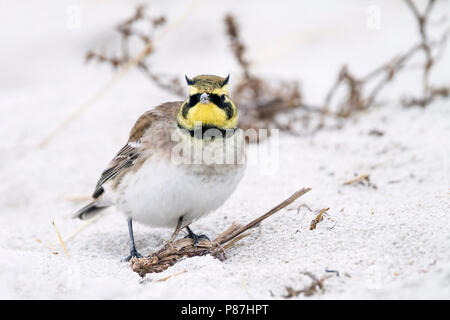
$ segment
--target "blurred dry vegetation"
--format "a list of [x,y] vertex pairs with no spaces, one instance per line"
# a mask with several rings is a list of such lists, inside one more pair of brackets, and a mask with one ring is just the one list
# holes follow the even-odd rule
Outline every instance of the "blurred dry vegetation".
[[[115,69],[124,66],[135,54],[130,54],[130,42],[135,39],[141,42],[141,46],[149,48],[147,55],[137,62],[137,67],[147,75],[150,80],[162,89],[167,90],[179,96],[184,96],[184,87],[180,82],[178,76],[169,77],[155,73],[150,66],[148,59],[153,52],[153,45],[155,33],[157,30],[166,24],[166,19],[164,16],[152,17],[147,14],[146,6],[140,5],[136,7],[134,14],[130,17],[116,26],[116,30],[119,34],[121,39],[121,45],[119,49],[120,55],[108,55],[104,52],[96,52],[90,49],[86,54],[86,62],[95,61],[99,63],[106,63],[110,65]],[[141,28],[135,28],[136,23],[146,24],[147,33],[142,32]]]
[[[240,127],[244,129],[276,128],[294,134],[310,134],[325,128],[340,128],[345,120],[380,103],[379,98],[381,91],[396,80],[398,74],[409,68],[413,68],[412,59],[422,55],[424,61],[419,67],[422,73],[422,91],[420,96],[399,98],[400,103],[406,107],[418,106],[424,108],[438,98],[448,98],[450,93],[450,84],[434,87],[430,82],[430,75],[441,57],[449,34],[449,29],[437,37],[431,37],[427,29],[432,11],[438,0],[428,0],[424,10],[420,11],[412,0],[403,0],[417,22],[417,30],[411,30],[419,35],[418,43],[393,57],[382,65],[376,66],[365,75],[359,76],[352,73],[348,65],[343,65],[334,82],[321,105],[311,105],[305,102],[298,81],[266,79],[252,71],[252,63],[246,56],[247,46],[241,36],[238,22],[232,14],[227,14],[223,20],[230,49],[240,68],[240,75],[230,95],[239,107],[240,113]],[[162,89],[170,92],[185,100],[185,85],[179,81],[180,75],[162,75],[154,72],[149,62],[154,48],[153,44],[155,31],[167,22],[164,16],[150,17],[145,6],[139,5],[131,17],[118,24],[116,29],[121,39],[120,55],[108,55],[104,52],[87,51],[86,60],[110,65],[116,69],[126,64],[133,55],[130,51],[130,40],[137,39],[149,49],[144,57],[138,61],[137,67],[148,76],[148,79]],[[135,27],[138,22],[148,24],[148,32],[146,33]]]

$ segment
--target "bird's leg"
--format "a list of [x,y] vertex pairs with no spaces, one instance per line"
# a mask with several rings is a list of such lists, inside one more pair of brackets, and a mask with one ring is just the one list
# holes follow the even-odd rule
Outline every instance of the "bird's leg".
[[199,235],[197,235],[188,227],[190,226],[186,226],[187,232],[188,230],[188,235],[184,238],[189,238],[193,239],[194,242],[194,246],[197,246],[199,240],[204,239],[210,241],[210,240],[207,236],[203,234]]
[[171,237],[167,243],[166,246],[172,246],[173,243],[178,235],[180,230],[181,230],[182,220],[183,222],[183,216],[181,216],[178,220],[178,221],[177,225]]
[[135,244],[133,230],[132,223],[132,219],[130,216],[127,220],[128,224],[128,228],[130,241],[130,255],[122,259],[122,261],[126,262],[130,261],[130,259],[134,257],[140,258],[144,257],[138,252],[137,252]]

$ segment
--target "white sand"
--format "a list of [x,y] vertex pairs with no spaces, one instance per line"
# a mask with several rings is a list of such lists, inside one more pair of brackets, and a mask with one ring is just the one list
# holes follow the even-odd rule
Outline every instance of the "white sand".
[[[383,93],[386,104],[348,122],[343,130],[322,132],[312,137],[280,136],[279,163],[274,174],[263,175],[259,166],[251,166],[235,194],[221,209],[192,225],[193,230],[214,237],[234,221],[249,222],[304,186],[313,187],[312,191],[290,207],[295,208],[304,203],[316,211],[329,206],[328,216],[311,232],[309,226],[316,213],[305,210],[283,210],[264,222],[228,254],[228,260],[221,262],[210,257],[197,257],[183,261],[162,273],[149,275],[143,280],[120,260],[129,250],[125,218],[113,209],[67,243],[70,259],[65,256],[50,222],[54,221],[64,237],[84,223],[68,217],[83,204],[66,200],[69,196],[90,193],[105,165],[126,140],[126,136],[138,115],[157,103],[175,98],[153,87],[137,70],[130,72],[44,149],[35,146],[59,123],[112,77],[109,68],[82,64],[85,51],[91,48],[117,48],[113,25],[132,11],[133,5],[128,1],[95,2],[89,1],[48,1],[39,3],[17,4],[1,12],[2,24],[12,27],[1,29],[2,47],[0,86],[0,151],[0,226],[0,298],[136,298],[141,299],[282,298],[288,285],[298,290],[311,282],[302,272],[323,276],[326,269],[338,270],[341,275],[325,281],[325,293],[314,298],[450,298],[450,101],[441,100],[424,110],[417,108],[406,110],[395,102],[399,93],[419,92],[419,75],[411,72],[397,80],[402,83]],[[227,52],[221,17],[226,12],[237,12],[256,70],[264,74],[301,79],[307,101],[320,102],[342,62],[349,62],[353,71],[363,73],[412,44],[416,39],[414,22],[401,2],[321,1],[298,4],[296,0],[280,8],[276,2],[240,1],[240,6],[222,1],[206,1],[179,26],[160,41],[152,63],[158,70],[183,76],[204,73],[230,74],[237,78],[237,66]],[[161,246],[172,232],[136,225],[135,235],[139,250],[145,254]],[[376,31],[366,28],[366,9],[371,3],[381,7],[381,29]],[[156,13],[166,14],[172,20],[188,5],[178,0],[179,8],[162,2],[150,2]],[[68,4],[81,5],[81,29],[65,28]],[[363,173],[369,174],[377,189],[361,186],[342,186],[343,182]],[[449,62],[446,58],[432,77],[436,83],[450,83]],[[371,129],[384,131],[381,137],[369,135]],[[155,280],[187,270],[163,282]],[[449,12],[448,2],[437,10]]]

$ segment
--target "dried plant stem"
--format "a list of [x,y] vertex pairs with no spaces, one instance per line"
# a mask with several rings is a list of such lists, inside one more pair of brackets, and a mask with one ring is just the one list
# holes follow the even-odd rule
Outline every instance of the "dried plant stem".
[[54,221],[52,221],[52,225],[54,228],[56,232],[60,243],[64,251],[67,258],[69,258],[70,257],[66,246],[60,233]]
[[344,185],[349,185],[360,182],[366,181],[369,177],[369,175],[367,174],[362,174],[358,176],[357,177],[347,181],[342,184]]
[[295,193],[290,197],[260,217],[243,226],[237,223],[234,223],[214,240],[210,241],[203,239],[195,246],[193,240],[188,238],[180,239],[174,242],[169,246],[165,246],[161,249],[152,253],[147,257],[143,258],[132,258],[130,262],[132,270],[136,272],[143,277],[148,273],[162,272],[182,259],[195,256],[210,255],[220,260],[226,259],[225,250],[232,248],[234,244],[248,235],[242,233],[254,227],[275,213],[292,203],[301,196],[310,191],[310,188],[303,188]]
[[[423,96],[424,98],[428,97],[430,88],[429,81],[429,74],[432,67],[434,63],[434,59],[431,52],[431,48],[426,31],[427,23],[430,13],[436,1],[434,0],[429,0],[423,14],[419,13],[418,9],[412,0],[405,0],[407,4],[410,8],[415,16],[417,21],[421,38],[421,46],[425,54],[426,58],[426,63],[423,72]],[[426,106],[424,102],[422,106]]]
[[[49,134],[37,145],[39,149],[45,148],[50,142],[73,122],[77,119],[101,97],[119,80],[133,67],[135,66],[153,51],[153,43],[149,43],[138,55],[126,62],[104,86],[97,91],[84,103],[75,111],[65,119]],[[155,40],[159,40],[180,25],[189,15],[196,8],[206,0],[193,0],[189,7],[180,14],[181,15],[159,33],[155,38]]]
[[303,188],[295,193],[291,196],[265,214],[246,225],[240,228],[231,234],[227,236],[222,240],[220,244],[223,244],[236,237],[247,230],[254,227],[264,220],[287,206],[303,195],[311,190],[311,188]]
[[230,241],[225,245],[222,247],[226,250],[233,247],[234,245],[235,244],[244,238],[250,235],[250,233],[245,233],[236,237]]
[[[97,221],[105,215],[108,211],[108,209],[105,210],[93,218],[88,220],[70,234],[64,238],[62,238],[63,242],[67,243],[68,242],[82,231],[87,227]],[[55,243],[51,245],[54,246],[58,244],[59,243]]]
[[318,223],[320,223],[323,219],[323,215],[327,210],[328,212],[329,208],[325,208],[321,210],[320,211],[317,215],[315,219],[312,220],[310,226],[310,230],[315,230]]
[[[346,118],[358,111],[365,110],[374,105],[379,94],[386,85],[391,82],[400,71],[406,68],[407,63],[418,54],[422,52],[425,57],[425,63],[420,67],[423,71],[422,80],[422,96],[418,98],[408,98],[401,101],[403,105],[407,106],[418,105],[424,107],[438,97],[448,97],[450,94],[450,87],[433,88],[430,83],[430,72],[442,54],[449,33],[449,29],[440,37],[439,41],[431,41],[427,33],[427,26],[429,22],[429,17],[436,1],[437,0],[428,0],[425,10],[421,13],[412,0],[405,0],[408,7],[412,12],[418,25],[420,37],[420,42],[412,47],[403,54],[397,56],[386,63],[376,68],[363,77],[359,78],[350,73],[346,65],[341,68],[339,75],[326,96],[323,109],[325,111],[322,116],[321,125],[323,126],[325,115],[329,114],[330,104],[338,88],[342,87],[346,87],[348,93],[346,98],[339,102],[338,108],[334,115],[341,118]],[[432,49],[436,47],[442,51],[434,54]],[[367,93],[369,85],[373,88]]]
[[176,273],[162,278],[155,281],[161,282],[165,281],[173,277],[183,274],[187,272],[187,270],[183,270],[181,271]]
[[324,281],[333,276],[331,275],[326,275],[318,279],[316,276],[309,272],[303,272],[301,273],[311,278],[312,282],[309,286],[307,286],[304,288],[299,290],[295,290],[291,287],[286,287],[287,293],[284,297],[285,298],[290,298],[295,297],[301,294],[305,296],[311,296],[318,293],[324,292]]

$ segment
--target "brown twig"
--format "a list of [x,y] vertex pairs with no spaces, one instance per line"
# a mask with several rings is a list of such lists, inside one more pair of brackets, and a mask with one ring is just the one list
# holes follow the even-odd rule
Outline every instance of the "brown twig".
[[375,189],[377,189],[377,186],[371,182],[370,177],[368,174],[362,174],[354,178],[343,183],[343,185],[351,185],[359,183],[360,184],[366,184],[366,185]]
[[[93,218],[86,221],[74,231],[64,238],[62,238],[63,242],[66,243],[68,242],[77,235],[84,230],[90,225],[97,221],[109,212],[107,208],[106,210],[102,212]],[[51,244],[56,247],[57,243],[56,243]]]
[[70,257],[66,246],[62,237],[54,221],[52,221],[52,225],[54,228],[58,238],[59,242],[61,245],[64,251],[67,258],[69,258]]
[[[429,0],[423,14],[419,12],[412,0],[405,0],[418,22],[421,41],[410,48],[404,53],[400,54],[361,77],[355,75],[349,71],[349,67],[345,65],[341,68],[335,81],[326,95],[323,105],[316,107],[309,106],[303,102],[298,85],[283,92],[279,88],[289,87],[285,84],[268,88],[268,83],[276,83],[273,79],[267,80],[252,73],[250,69],[251,63],[245,56],[246,46],[240,35],[238,26],[233,15],[226,15],[225,20],[230,46],[243,75],[233,94],[235,100],[243,111],[240,123],[244,129],[253,128],[266,128],[273,127],[296,134],[301,123],[304,129],[311,126],[314,115],[320,115],[317,123],[309,133],[314,133],[326,127],[327,119],[340,119],[347,118],[378,104],[380,94],[384,88],[395,79],[400,72],[408,67],[408,63],[422,51],[425,55],[425,62],[421,67],[423,71],[422,81],[423,91],[423,96],[418,98],[404,98],[400,101],[406,106],[417,105],[426,106],[437,98],[448,98],[450,87],[433,88],[429,83],[429,76],[432,68],[441,54],[433,54],[433,49],[439,47],[443,51],[450,31],[446,31],[441,37],[439,41],[431,41],[426,31],[430,15],[436,0]],[[336,97],[337,92],[344,88],[346,95],[335,103],[336,107],[331,106]],[[283,114],[288,116],[287,123],[281,123],[278,116]],[[341,127],[338,122],[337,128]]]
[[318,293],[322,293],[325,291],[324,286],[324,281],[333,276],[331,275],[325,275],[319,279],[316,276],[309,272],[303,272],[301,273],[311,278],[312,282],[312,283],[304,288],[299,290],[295,290],[291,287],[286,287],[287,293],[284,297],[285,298],[289,298],[296,297],[302,294],[305,296],[310,296],[314,295]]
[[136,272],[143,277],[148,273],[162,272],[182,259],[195,256],[199,256],[210,255],[220,260],[226,259],[225,250],[230,249],[235,243],[248,235],[242,233],[254,227],[269,217],[287,206],[303,195],[311,190],[310,188],[303,188],[291,196],[265,214],[244,226],[234,223],[226,230],[212,241],[201,239],[195,247],[193,239],[185,238],[173,242],[171,246],[166,246],[144,258],[133,258],[130,262],[132,270]]
[[[166,24],[166,17],[162,16],[154,18],[148,17],[145,4],[137,6],[133,15],[129,18],[117,25],[116,30],[119,34],[121,38],[121,51],[119,56],[108,56],[104,53],[99,53],[91,50],[86,53],[86,62],[95,61],[99,63],[105,63],[110,65],[115,69],[121,67],[129,61],[130,57],[130,42],[134,38],[141,40],[143,48],[148,48],[148,53],[146,57],[142,59],[137,63],[137,67],[146,74],[151,81],[159,87],[167,91],[169,91],[179,96],[184,96],[184,89],[179,81],[177,77],[165,77],[154,72],[147,61],[148,56],[153,52],[155,31]],[[138,23],[146,23],[148,28],[147,34],[134,27]]]
[[[71,123],[77,119],[114,85],[121,78],[132,68],[140,63],[146,56],[152,52],[153,48],[151,44],[149,44],[120,68],[108,82],[98,90],[76,110],[66,118],[52,131],[48,135],[42,139],[38,145],[38,148],[44,148],[59,134],[68,127]],[[155,40],[159,40],[183,22],[189,14],[202,3],[205,1],[203,0],[193,0],[191,4],[180,14],[180,16],[164,28],[155,38]]]
[[320,223],[323,219],[323,214],[329,210],[329,208],[327,208],[320,210],[320,211],[316,217],[316,218],[311,221],[310,230],[315,230],[318,223]]
[[[251,63],[246,57],[246,45],[240,35],[240,30],[237,21],[233,15],[227,14],[224,19],[226,30],[226,35],[228,36],[231,50],[241,70],[242,75],[240,81],[235,85],[232,94],[233,99],[239,107],[241,112],[240,119],[240,127],[244,129],[267,129],[274,127],[289,132],[294,133],[293,124],[297,119],[293,119],[294,112],[303,108],[302,103],[302,98],[298,82],[285,80],[279,81],[275,79],[268,79],[255,75],[250,69]],[[290,119],[287,124],[281,123],[278,116],[283,114],[288,115]]]
[[[239,26],[234,16],[227,13],[224,20],[231,51],[234,56],[241,71],[241,77],[233,85],[232,98],[240,108],[239,126],[243,129],[267,129],[276,128],[297,135],[302,133],[312,134],[326,128],[342,128],[343,120],[380,103],[380,93],[398,77],[399,73],[408,68],[411,60],[421,53],[425,54],[425,62],[421,67],[423,71],[422,80],[423,96],[402,98],[401,103],[405,106],[419,105],[423,107],[431,103],[437,98],[449,98],[450,86],[433,87],[430,83],[430,73],[444,50],[450,30],[445,31],[438,41],[432,41],[426,29],[436,0],[429,0],[422,14],[412,0],[404,0],[418,22],[420,42],[414,45],[404,53],[399,54],[362,76],[358,76],[352,73],[347,65],[342,66],[336,79],[326,95],[322,105],[314,106],[305,103],[298,82],[290,80],[279,80],[258,75],[251,69],[252,63],[246,55],[247,47],[241,35]],[[134,15],[119,25],[117,29],[122,35],[122,55],[108,57],[103,54],[88,53],[88,59],[95,59],[100,62],[108,63],[115,68],[122,66],[129,59],[128,42],[129,37],[138,37],[147,47],[147,52],[136,63],[139,69],[145,73],[152,82],[162,89],[184,97],[184,88],[179,82],[178,77],[156,74],[144,58],[153,52],[152,40],[153,34],[144,34],[132,27],[136,21],[146,20],[156,29],[165,22],[164,18],[148,19],[143,8],[139,6]],[[346,92],[343,98],[337,98],[337,92]],[[433,52],[436,47],[440,49],[438,53]],[[256,142],[262,141],[258,135]]]
[[435,61],[431,51],[431,47],[426,30],[429,15],[436,1],[434,0],[429,0],[423,14],[422,12],[421,14],[412,0],[404,0],[409,7],[413,13],[417,21],[421,38],[421,47],[424,53],[426,58],[426,62],[423,71],[422,83],[423,87],[423,97],[421,105],[422,107],[426,107],[426,101],[430,91],[429,76],[431,69],[433,66]]
[[303,188],[296,192],[291,196],[265,214],[246,225],[240,228],[231,234],[222,239],[221,244],[225,243],[249,229],[254,227],[264,220],[287,206],[303,195],[311,190],[311,188]]
[[[423,71],[422,80],[423,93],[421,98],[404,98],[400,101],[406,106],[419,105],[424,107],[432,102],[435,98],[442,97],[448,98],[450,87],[444,87],[437,89],[432,87],[429,82],[430,73],[441,54],[433,55],[433,48],[438,47],[443,50],[449,34],[449,29],[442,35],[439,41],[431,41],[427,33],[427,26],[429,22],[429,17],[436,1],[437,0],[429,0],[423,13],[421,14],[412,0],[404,0],[412,12],[418,24],[421,41],[409,49],[403,54],[401,54],[382,65],[375,68],[365,76],[359,78],[349,73],[347,65],[342,67],[338,77],[326,96],[323,109],[330,115],[330,104],[336,93],[339,88],[344,86],[347,90],[347,96],[339,102],[337,110],[332,113],[338,117],[346,118],[360,111],[365,110],[377,103],[377,98],[383,88],[395,78],[398,73],[406,67],[408,62],[419,53],[423,52],[425,56],[425,62],[422,66]],[[367,87],[373,87],[368,91]]]
[[367,174],[362,174],[354,178],[349,180],[343,183],[343,185],[349,185],[360,182],[367,181],[369,180],[369,175]]
[[162,282],[163,282],[173,277],[183,274],[187,272],[187,270],[183,270],[181,271],[176,273],[162,278],[155,281]]
[[233,52],[235,57],[243,72],[245,80],[250,82],[254,79],[250,74],[249,66],[250,68],[250,63],[245,57],[246,47],[240,36],[239,28],[235,19],[233,15],[227,14],[225,17],[226,34],[229,36],[230,46]]

